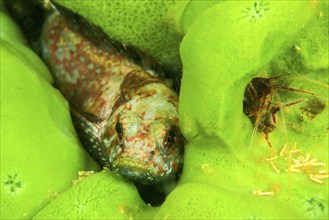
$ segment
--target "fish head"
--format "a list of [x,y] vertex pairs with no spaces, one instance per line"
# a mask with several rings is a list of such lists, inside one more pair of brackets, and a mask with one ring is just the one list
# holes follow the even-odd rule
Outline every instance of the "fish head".
[[160,98],[156,95],[148,96],[137,96],[116,110],[109,121],[109,131],[106,132],[112,140],[108,147],[109,151],[107,155],[112,168],[118,173],[134,181],[142,183],[157,183],[176,176],[182,169],[183,157],[183,137],[180,131],[178,123],[178,99],[177,95],[173,95],[162,97],[160,93]]

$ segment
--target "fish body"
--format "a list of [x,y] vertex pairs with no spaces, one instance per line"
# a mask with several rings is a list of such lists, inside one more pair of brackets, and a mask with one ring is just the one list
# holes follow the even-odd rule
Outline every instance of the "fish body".
[[41,56],[45,61],[52,73],[57,87],[69,102],[75,128],[83,145],[87,150],[102,166],[107,167],[128,178],[141,183],[152,183],[161,182],[176,175],[182,169],[183,157],[183,138],[179,128],[178,113],[178,94],[167,82],[167,80],[136,61],[136,57],[142,59],[132,50],[126,46],[112,40],[98,28],[77,15],[64,9],[60,10],[52,10],[44,23],[39,40]]

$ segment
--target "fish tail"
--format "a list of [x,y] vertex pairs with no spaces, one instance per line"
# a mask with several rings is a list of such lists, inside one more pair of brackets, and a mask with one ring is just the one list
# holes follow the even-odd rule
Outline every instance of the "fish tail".
[[5,0],[4,5],[7,11],[10,15],[21,28],[28,42],[32,48],[38,51],[40,48],[39,41],[42,31],[42,27],[48,16],[56,10],[55,6],[53,4],[50,0]]

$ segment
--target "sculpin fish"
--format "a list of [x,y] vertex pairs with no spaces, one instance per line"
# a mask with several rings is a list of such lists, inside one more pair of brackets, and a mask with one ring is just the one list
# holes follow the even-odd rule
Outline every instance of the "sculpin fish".
[[[161,182],[176,175],[181,170],[183,161],[183,138],[179,128],[178,120],[178,94],[170,85],[164,77],[144,65],[143,56],[134,50],[111,39],[101,30],[78,15],[56,5],[46,16],[38,37],[39,52],[51,71],[57,87],[69,102],[74,125],[82,144],[93,157],[103,166],[113,170],[122,175],[137,182],[148,183],[154,183]],[[9,11],[15,11],[15,7],[10,6],[11,2],[18,1],[8,1]],[[14,18],[19,15],[12,13]],[[30,31],[30,27],[24,27]]]

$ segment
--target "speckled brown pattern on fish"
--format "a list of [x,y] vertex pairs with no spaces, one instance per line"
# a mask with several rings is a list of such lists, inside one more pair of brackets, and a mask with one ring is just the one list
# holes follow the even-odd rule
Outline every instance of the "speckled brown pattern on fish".
[[158,182],[175,175],[182,168],[183,140],[178,123],[178,95],[163,79],[156,76],[151,72],[136,64],[129,56],[132,52],[128,47],[122,46],[106,37],[101,31],[76,15],[56,11],[45,23],[42,36],[42,43],[43,57],[53,73],[57,86],[70,103],[75,126],[82,142],[91,155],[104,166],[108,167],[129,178],[142,182]]
[[[131,61],[126,58],[114,47],[102,47],[95,45],[97,37],[87,29],[81,29],[73,30],[74,23],[69,26],[65,18],[57,15],[53,15],[45,26],[43,37],[43,56],[51,68],[58,86],[61,91],[70,102],[73,108],[80,112],[86,112],[104,119],[109,117],[112,108],[120,92],[120,87],[123,80],[122,76],[132,71],[140,68]],[[92,41],[86,41],[85,38],[92,39]]]

